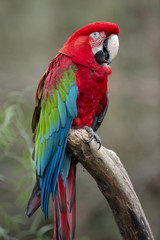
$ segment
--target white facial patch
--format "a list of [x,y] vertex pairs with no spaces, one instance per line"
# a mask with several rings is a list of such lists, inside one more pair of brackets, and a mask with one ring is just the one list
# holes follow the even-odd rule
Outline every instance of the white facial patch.
[[101,48],[103,47],[102,44],[106,37],[106,35],[104,31],[100,31],[102,32],[94,32],[90,34],[90,38],[89,43],[91,47],[94,54],[98,51],[103,49]]

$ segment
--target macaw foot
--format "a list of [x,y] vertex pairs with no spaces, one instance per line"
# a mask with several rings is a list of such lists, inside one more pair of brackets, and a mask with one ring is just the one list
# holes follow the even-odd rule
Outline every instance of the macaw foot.
[[101,140],[99,136],[93,131],[93,129],[85,125],[85,126],[82,127],[88,132],[89,136],[89,140],[87,141],[88,143],[92,141],[94,138],[96,141],[99,145],[98,151],[100,149],[101,145]]

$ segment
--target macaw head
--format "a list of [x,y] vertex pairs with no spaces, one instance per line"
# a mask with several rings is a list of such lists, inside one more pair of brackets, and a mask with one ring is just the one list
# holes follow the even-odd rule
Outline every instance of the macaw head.
[[103,67],[105,67],[111,63],[112,61],[116,56],[118,52],[119,46],[118,33],[119,35],[119,28],[116,24],[108,22],[96,22],[87,25],[82,28],[78,30],[72,35],[71,36],[60,50],[60,52],[72,58],[73,62],[74,62],[81,65],[86,66],[93,68],[97,68],[97,65]]

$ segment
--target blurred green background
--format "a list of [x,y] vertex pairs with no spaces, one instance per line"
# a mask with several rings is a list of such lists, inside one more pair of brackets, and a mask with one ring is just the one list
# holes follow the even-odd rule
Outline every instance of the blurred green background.
[[[117,58],[111,65],[113,73],[109,78],[110,106],[106,117],[98,133],[102,140],[102,144],[108,148],[113,149],[118,154],[129,174],[150,224],[156,239],[160,239],[160,151],[159,147],[160,141],[160,51],[159,43],[160,35],[160,1],[156,0],[113,0],[80,0],[32,0],[24,1],[16,0],[12,1],[0,0],[0,7],[0,130],[0,239],[13,240],[22,239],[47,240],[52,238],[52,221],[53,209],[50,203],[49,221],[44,221],[40,210],[29,220],[24,217],[25,207],[34,182],[34,171],[31,159],[32,147],[31,119],[34,106],[34,96],[39,80],[49,64],[68,37],[77,29],[89,23],[97,21],[110,21],[119,24],[120,30],[120,50]],[[76,239],[87,240],[116,240],[121,238],[108,205],[91,177],[79,164],[77,174],[77,212]]]

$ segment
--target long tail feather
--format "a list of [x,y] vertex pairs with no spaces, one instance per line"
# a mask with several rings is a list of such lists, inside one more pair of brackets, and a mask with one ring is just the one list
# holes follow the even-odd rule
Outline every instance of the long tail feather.
[[60,174],[59,173],[58,182],[56,188],[56,190],[54,200],[54,233],[53,240],[72,240],[74,239],[75,231],[75,210],[76,190],[75,180],[76,174],[76,166],[75,161],[72,160],[71,163],[69,173],[66,181],[66,185],[64,187],[64,184]]
[[38,209],[41,204],[41,192],[39,184],[39,181],[37,177],[37,180],[32,192],[31,196],[28,203],[25,214],[27,217],[31,217],[36,210]]

